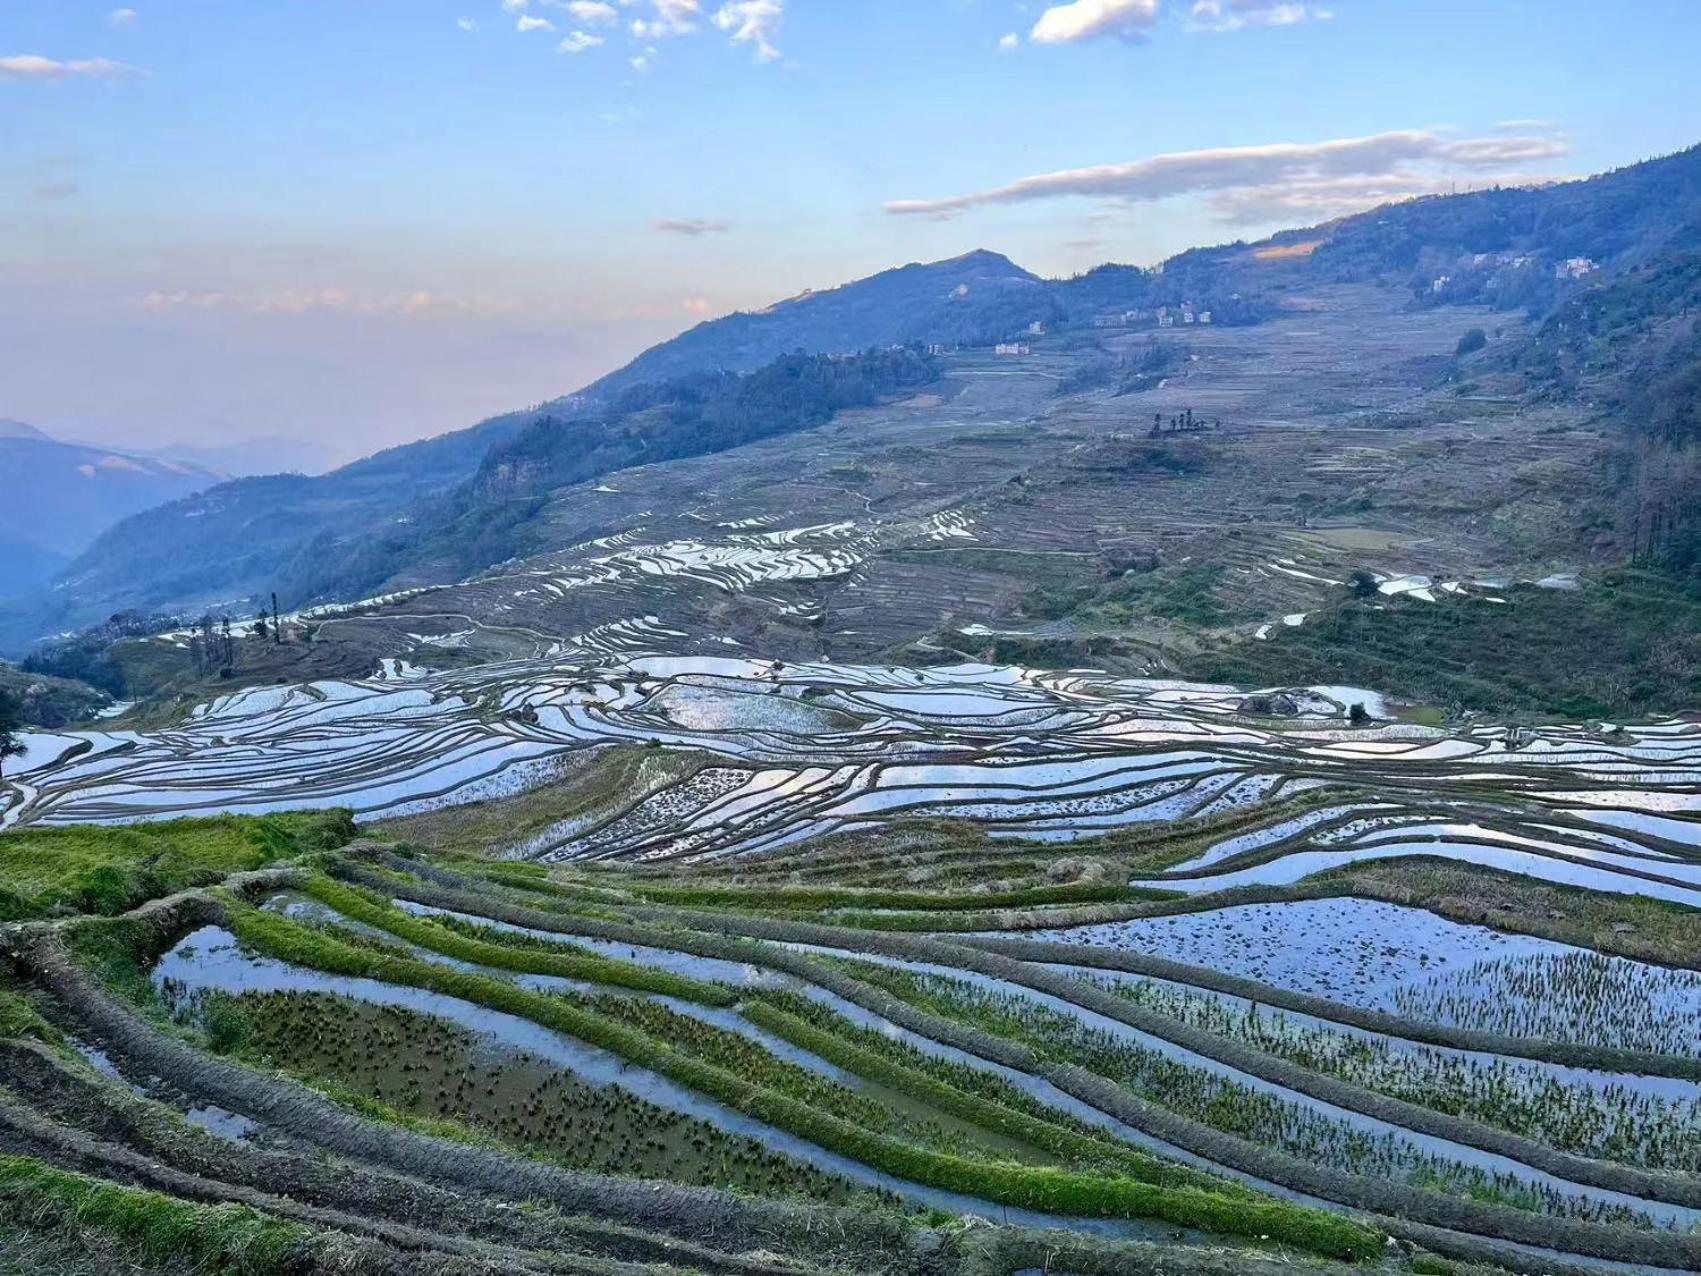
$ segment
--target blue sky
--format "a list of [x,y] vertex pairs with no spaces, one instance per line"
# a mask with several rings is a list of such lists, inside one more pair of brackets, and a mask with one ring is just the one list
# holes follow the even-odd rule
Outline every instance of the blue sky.
[[1701,7],[1692,0],[1638,0],[1614,7],[1580,0],[1068,0],[309,0],[3,0],[0,32],[0,412],[73,436],[138,447],[275,433],[316,439],[344,458],[571,390],[698,319],[902,264],[989,246],[1044,274],[1070,273],[1108,259],[1148,263],[1191,245],[1252,236],[1418,191],[1595,171],[1701,142]]

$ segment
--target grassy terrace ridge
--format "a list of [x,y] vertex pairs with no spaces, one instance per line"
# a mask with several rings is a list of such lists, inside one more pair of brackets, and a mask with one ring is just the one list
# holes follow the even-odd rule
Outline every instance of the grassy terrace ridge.
[[[1158,1158],[1042,1120],[954,1087],[890,1057],[850,1043],[844,1035],[826,1031],[775,1005],[753,1002],[744,1013],[756,1025],[863,1078],[876,1081],[947,1112],[1073,1160],[1100,1163],[1107,1171],[1125,1173],[1148,1181],[1180,1176]],[[1254,1198],[1257,1194],[1226,1179],[1210,1189],[1224,1195]]]
[[[1581,1067],[1701,1080],[1701,1061],[1685,1056],[1507,1035],[1437,1024],[1293,991],[1256,980],[1128,952],[1015,938],[966,937],[949,941],[1024,961],[1075,964],[1144,975],[1238,997],[1405,1040]],[[709,939],[711,931],[678,932],[617,914],[587,912],[530,901],[505,900],[495,894],[469,895],[396,878],[391,886],[411,898],[473,914],[525,916],[524,924],[558,933],[569,943],[573,934],[596,935],[696,952],[693,942]],[[1133,912],[1033,922],[1050,925],[1084,924],[1127,916],[1168,916],[1238,904],[1348,897],[1354,892],[1339,881],[1299,887],[1250,887],[1226,894],[1226,898],[1190,896],[1172,903],[1138,907]],[[721,954],[757,965],[773,964],[777,949],[763,941],[713,931],[714,940],[729,947]],[[871,919],[867,929],[897,933],[948,929],[920,925],[874,925],[905,919],[882,915]],[[1012,926],[1011,914],[980,916],[980,925],[961,929],[998,929]],[[856,928],[862,919],[836,915],[814,924]],[[773,920],[807,926],[805,919],[778,915]],[[1628,902],[1665,908],[1660,901],[1635,899]],[[800,959],[788,953],[784,969],[792,970]],[[1578,897],[1590,894],[1575,888],[1558,888]],[[1701,915],[1674,905],[1673,909],[1697,918]]]
[[746,886],[660,886],[634,882],[629,892],[650,903],[686,906],[730,906],[743,909],[807,912],[858,907],[944,913],[965,908],[1018,908],[1050,905],[1170,900],[1183,897],[1181,892],[1136,888],[1110,883],[1080,883],[981,893],[966,892],[937,894],[927,892],[854,888]]
[[921,1149],[866,1130],[689,1055],[641,1031],[560,997],[532,992],[492,976],[462,972],[421,961],[360,949],[284,918],[251,909],[232,908],[229,927],[242,942],[273,957],[315,969],[419,987],[521,1017],[609,1051],[750,1115],[894,1176],[1019,1207],[1089,1217],[1158,1218],[1174,1224],[1229,1235],[1262,1237],[1338,1258],[1361,1258],[1376,1252],[1381,1243],[1376,1233],[1344,1216],[1276,1200],[1249,1201],[1191,1188],[1168,1188],[1119,1177],[1087,1175],[1049,1168],[970,1160]]
[[215,884],[234,872],[251,870],[346,845],[356,835],[351,815],[344,810],[249,816],[232,815],[180,819],[121,826],[76,825],[58,828],[19,828],[0,833],[0,922],[45,918],[74,913],[113,916],[180,889]]
[[[1456,1184],[1457,1195],[1432,1190],[1442,1182],[1431,1172],[1424,1183],[1407,1183],[1333,1168],[1199,1125],[1190,1117],[1175,1116],[1098,1077],[1094,1070],[1051,1063],[1020,1044],[930,1016],[908,1013],[884,994],[843,977],[821,976],[802,955],[779,950],[766,956],[726,931],[747,934],[759,923],[744,915],[673,914],[664,909],[644,908],[642,921],[610,922],[566,914],[559,923],[570,932],[764,964],[799,975],[902,1026],[1046,1080],[1118,1119],[1212,1160],[1311,1193],[1369,1208],[1471,1233],[1565,1248],[1614,1259],[1677,1265],[1686,1242],[1671,1234],[1614,1222],[1623,1211],[1611,1206],[1597,1221],[1533,1212],[1516,1182],[1504,1185],[1468,1176]],[[769,939],[809,942],[818,938],[817,930],[784,917],[760,928]],[[478,913],[477,899],[429,888],[418,891],[445,906]],[[1595,1166],[1631,1193],[1649,1180],[1616,1166]],[[508,908],[504,920],[553,930],[545,914]],[[726,927],[722,933],[668,930],[668,924],[688,923],[694,918]],[[1393,1107],[1366,1094],[1365,1100],[1393,1111]],[[504,907],[492,898],[486,908]]]
[[[509,971],[556,976],[673,996],[711,1006],[731,1006],[738,994],[724,986],[656,970],[634,963],[587,953],[566,951],[570,945],[530,946],[511,942],[493,942],[470,934],[475,928],[419,917],[394,907],[372,892],[333,881],[318,873],[303,888],[308,895],[350,919],[371,925],[410,943],[459,960]],[[486,927],[487,935],[498,937],[502,933]]]
[[148,1262],[185,1262],[204,1269],[265,1273],[302,1271],[319,1258],[330,1259],[328,1241],[303,1226],[270,1217],[243,1205],[197,1205],[158,1192],[128,1187],[56,1168],[29,1157],[0,1155],[0,1212],[28,1220],[33,1227],[73,1227],[108,1236]]

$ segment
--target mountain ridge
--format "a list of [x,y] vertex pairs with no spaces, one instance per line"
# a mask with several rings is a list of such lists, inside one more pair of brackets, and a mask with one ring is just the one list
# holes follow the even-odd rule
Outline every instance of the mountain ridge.
[[1086,326],[1099,316],[1191,300],[1214,309],[1219,323],[1256,322],[1279,310],[1285,291],[1323,282],[1363,281],[1410,289],[1413,305],[1483,304],[1541,312],[1701,234],[1701,147],[1572,183],[1419,198],[1271,237],[1188,250],[1151,269],[1111,263],[1068,279],[1045,280],[998,253],[983,248],[935,263],[912,262],[867,277],[698,324],[569,396],[492,418],[463,430],[386,450],[316,478],[275,476],[244,479],[140,516],[92,546],[65,574],[57,599],[70,605],[27,620],[0,616],[0,645],[17,645],[50,614],[52,629],[87,623],[121,606],[153,608],[248,596],[265,588],[304,554],[336,553],[342,537],[369,537],[474,474],[490,453],[545,417],[568,419],[598,410],[631,388],[708,372],[748,372],[793,349],[831,354],[907,342],[986,345],[1037,325]]

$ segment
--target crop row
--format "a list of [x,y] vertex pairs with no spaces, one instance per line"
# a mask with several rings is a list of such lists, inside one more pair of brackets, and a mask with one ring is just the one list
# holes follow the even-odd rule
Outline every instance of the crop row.
[[233,910],[229,926],[241,940],[276,958],[312,968],[424,988],[526,1018],[670,1078],[731,1107],[896,1177],[1029,1209],[1088,1217],[1154,1217],[1185,1226],[1234,1235],[1267,1236],[1317,1251],[1350,1258],[1372,1252],[1379,1243],[1373,1234],[1342,1216],[1276,1201],[1245,1201],[1190,1188],[1163,1187],[1119,1177],[1083,1175],[1051,1168],[969,1160],[916,1148],[815,1109],[808,1104],[763,1087],[607,1017],[489,976],[447,969],[426,962],[365,952],[279,917],[250,910]]
[[[1416,1227],[1430,1223],[1605,1256],[1638,1252],[1672,1257],[1667,1266],[1688,1261],[1667,1255],[1673,1245],[1684,1246],[1669,1234],[1652,1233],[1644,1243],[1615,1229],[1557,1219],[1518,1221],[1525,1211],[1461,1200],[1459,1206],[1442,1206],[1435,1193],[1379,1179],[1327,1170],[1214,1130],[1150,1104],[1080,1068],[1052,1064],[1019,1043],[918,1010],[803,955],[770,942],[755,946],[745,935],[793,943],[822,942],[822,928],[749,917],[646,909],[622,922],[520,907],[487,890],[456,891],[417,885],[406,892],[424,902],[501,917],[507,923],[726,958],[790,972],[927,1037],[1028,1074],[1047,1078],[1067,1093],[1146,1132],[1221,1164],[1343,1203],[1354,1203],[1413,1220]],[[695,931],[657,927],[663,921],[668,927],[695,926]],[[827,937],[845,942],[842,931]]]

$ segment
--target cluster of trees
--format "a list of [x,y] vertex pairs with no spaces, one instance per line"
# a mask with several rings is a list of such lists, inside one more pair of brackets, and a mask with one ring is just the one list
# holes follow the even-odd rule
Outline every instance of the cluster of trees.
[[1625,553],[1635,563],[1668,567],[1701,579],[1701,252],[1671,252],[1574,294],[1549,316],[1511,361],[1537,392],[1557,399],[1583,395],[1607,410],[1623,429],[1621,453],[1627,478],[1620,530]]
[[1133,309],[1153,311],[1160,306],[1178,307],[1186,301],[1201,311],[1211,311],[1214,326],[1245,326],[1263,322],[1278,313],[1279,306],[1269,291],[1249,275],[1244,264],[1244,244],[1185,253],[1153,269],[1110,263],[1051,285],[1062,321],[1081,327],[1091,322],[1094,316]]
[[881,398],[937,380],[938,364],[914,344],[846,356],[790,353],[749,374],[701,373],[656,385],[634,387],[617,395],[605,411],[570,421],[544,418],[489,453],[471,487],[476,497],[506,499],[581,482],[627,466],[721,451],[761,439],[821,426],[841,410],[871,405]]
[[7,759],[20,756],[25,752],[22,740],[23,719],[21,701],[11,692],[0,688],[0,778],[3,778],[3,768]]
[[112,645],[124,639],[148,636],[181,627],[183,622],[179,617],[165,614],[147,614],[134,610],[126,610],[114,614],[100,624],[86,629],[72,637],[53,641],[37,646],[20,664],[27,673],[82,682],[121,699],[128,689],[123,668],[111,655]]
[[1187,361],[1185,351],[1173,341],[1166,342],[1151,338],[1141,349],[1130,356],[1127,371],[1117,390],[1118,397],[1142,392],[1154,388]]

